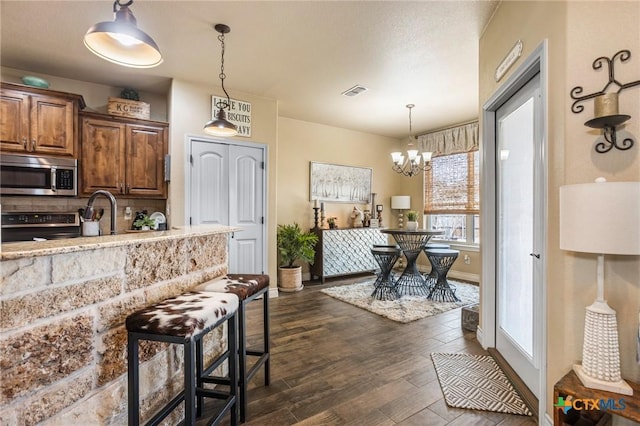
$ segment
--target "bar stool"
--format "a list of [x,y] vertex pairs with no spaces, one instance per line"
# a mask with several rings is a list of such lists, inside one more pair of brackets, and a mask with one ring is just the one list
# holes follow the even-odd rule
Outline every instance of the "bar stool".
[[[204,283],[197,286],[196,290],[220,293],[231,293],[237,295],[240,301],[238,318],[239,328],[239,366],[240,422],[245,422],[248,402],[246,396],[246,392],[249,381],[256,375],[260,368],[264,365],[264,382],[267,387],[270,383],[269,303],[268,291],[269,287],[269,276],[257,274],[229,274]],[[263,346],[261,350],[247,349],[246,336],[246,304],[261,297],[263,301]],[[259,357],[249,369],[247,366],[247,356]],[[219,378],[206,379],[213,383],[222,383]]]
[[[427,255],[426,251],[430,249],[449,249],[451,245],[440,243],[427,243],[424,248],[425,255]],[[430,261],[431,267],[430,273],[425,276],[430,286],[434,284],[437,279],[437,274],[436,270]],[[428,255],[426,259],[429,259]]]
[[428,249],[425,252],[434,269],[436,270],[437,276],[435,283],[432,285],[427,298],[438,301],[461,301],[455,294],[456,289],[454,285],[449,284],[447,280],[447,273],[459,255],[459,250],[443,249]]
[[399,248],[395,246],[387,246],[375,245],[371,248],[371,252],[374,258],[380,267],[380,270],[374,283],[374,289],[371,295],[374,298],[380,300],[396,300],[399,296],[392,274],[392,270],[393,266],[400,256],[401,252]]
[[[126,326],[128,338],[127,346],[128,378],[128,425],[135,426],[140,424],[139,413],[140,409],[139,392],[139,340],[157,341],[183,345],[184,355],[184,389],[161,409],[148,421],[147,425],[157,425],[184,401],[185,409],[185,425],[194,425],[197,417],[202,413],[202,402],[204,397],[224,400],[222,407],[213,415],[208,424],[216,424],[229,412],[232,425],[238,425],[237,346],[237,316],[239,301],[237,295],[195,291],[183,294],[163,301],[133,313],[126,318]],[[229,380],[229,393],[202,388],[203,364],[203,347],[202,340],[205,335],[228,321],[227,334],[228,350],[218,358],[218,364],[228,360]]]

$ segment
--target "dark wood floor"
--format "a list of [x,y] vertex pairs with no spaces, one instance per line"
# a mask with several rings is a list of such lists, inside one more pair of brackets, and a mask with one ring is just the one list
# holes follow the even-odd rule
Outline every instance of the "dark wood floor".
[[[364,280],[359,278],[329,282],[323,285],[307,283],[303,291],[296,293],[280,293],[280,297],[270,299],[271,337],[272,353],[270,387],[264,387],[262,371],[255,376],[248,391],[249,405],[246,425],[273,426],[298,425],[499,425],[536,425],[535,421],[528,417],[450,408],[445,404],[430,356],[430,352],[454,352],[476,354],[486,354],[477,341],[474,334],[461,329],[461,310],[457,309],[407,324],[400,324],[320,293],[321,288]],[[254,302],[248,306],[249,342],[260,342],[262,303]]]

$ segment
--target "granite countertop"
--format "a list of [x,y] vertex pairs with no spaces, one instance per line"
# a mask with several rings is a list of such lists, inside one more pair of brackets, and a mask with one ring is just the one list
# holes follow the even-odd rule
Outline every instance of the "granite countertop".
[[230,233],[243,230],[242,228],[217,225],[200,225],[196,226],[175,227],[167,231],[130,232],[114,235],[108,235],[96,237],[82,237],[56,240],[17,242],[3,243],[0,247],[0,260],[7,260],[75,252],[100,248],[124,246],[149,241],[159,241],[226,233]]

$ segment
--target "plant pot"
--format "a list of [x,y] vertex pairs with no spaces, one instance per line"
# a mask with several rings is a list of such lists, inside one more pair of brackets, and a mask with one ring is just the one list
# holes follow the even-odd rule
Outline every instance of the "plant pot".
[[283,267],[279,268],[280,277],[278,281],[278,286],[280,291],[287,292],[295,292],[299,291],[303,289],[302,280],[302,266],[298,266],[293,268]]
[[409,231],[416,231],[418,228],[418,222],[416,221],[407,221],[406,225],[406,229]]

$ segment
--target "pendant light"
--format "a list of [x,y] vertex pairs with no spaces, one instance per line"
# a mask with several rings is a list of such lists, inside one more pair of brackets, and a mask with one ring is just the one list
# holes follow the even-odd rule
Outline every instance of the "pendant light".
[[221,87],[225,94],[227,99],[226,101],[222,100],[216,104],[218,111],[215,119],[206,123],[203,129],[205,133],[215,136],[230,137],[237,135],[237,127],[226,119],[225,109],[230,109],[230,98],[224,86],[224,80],[226,76],[224,72],[224,55],[225,51],[224,38],[225,34],[230,33],[230,27],[224,24],[216,24],[214,28],[221,34],[217,38],[221,44],[221,68],[219,76],[221,83]]
[[[412,134],[411,109],[416,106],[413,104],[407,104],[406,106],[409,110],[409,139],[406,162],[405,157],[401,152],[392,152],[393,170],[405,176],[411,177],[416,175],[431,168],[430,161],[431,163],[432,152],[423,152],[419,156],[418,150],[414,148],[415,139]],[[422,158],[423,164],[421,167],[420,162]]]
[[119,65],[136,68],[150,68],[159,65],[163,60],[160,50],[154,40],[148,35],[137,27],[137,21],[129,7],[133,2],[133,0],[124,3],[120,0],[116,0],[113,4],[114,20],[97,23],[88,30],[84,37],[84,44],[93,53],[106,60]]

